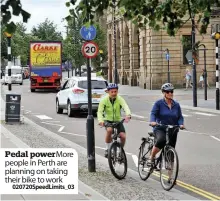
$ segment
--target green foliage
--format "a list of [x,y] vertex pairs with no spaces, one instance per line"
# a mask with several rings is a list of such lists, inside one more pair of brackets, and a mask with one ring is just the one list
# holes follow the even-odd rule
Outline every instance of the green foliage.
[[52,22],[48,20],[48,18],[42,23],[41,23],[35,27],[35,26],[33,27],[31,32],[34,37],[35,35],[38,39],[47,41],[62,41],[62,33],[57,31],[57,26]]
[[[206,33],[207,27],[210,22],[210,18],[211,8],[216,5],[219,6],[220,2],[219,0],[166,0],[162,1],[158,0],[140,0],[136,1],[132,0],[118,0],[117,6],[121,12],[121,13],[127,20],[131,20],[140,27],[143,27],[147,25],[156,30],[162,28],[166,28],[167,32],[170,36],[174,36],[179,28],[181,28],[184,23],[183,17],[189,15],[194,14],[200,16],[201,27],[200,32],[201,34]],[[76,8],[76,12],[82,12],[83,21],[87,21],[87,13],[91,13],[91,16],[98,15],[102,15],[104,10],[105,10],[109,7],[113,7],[112,1],[106,0],[97,1],[95,0],[89,0],[90,5],[85,5],[86,0],[81,0],[80,4]],[[69,3],[76,4],[73,1]]]
[[[29,18],[30,18],[31,14],[22,9],[22,6],[20,0],[1,0],[1,14],[2,22],[5,26],[5,31],[7,31],[9,33],[14,33],[16,29],[16,26],[13,21],[10,22],[12,15],[17,16],[19,16],[21,13],[23,20],[23,22],[27,23]],[[12,11],[11,13],[10,9],[11,7]]]

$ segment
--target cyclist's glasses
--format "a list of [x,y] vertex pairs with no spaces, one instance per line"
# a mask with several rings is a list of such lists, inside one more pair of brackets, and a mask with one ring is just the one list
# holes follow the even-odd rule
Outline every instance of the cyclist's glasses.
[[165,91],[165,93],[169,94],[170,93],[174,94],[172,93],[175,91],[171,90],[169,91]]

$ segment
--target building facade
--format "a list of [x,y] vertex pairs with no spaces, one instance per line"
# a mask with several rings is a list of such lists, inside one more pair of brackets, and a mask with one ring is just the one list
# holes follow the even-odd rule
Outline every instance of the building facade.
[[[166,58],[166,49],[168,49],[170,54],[169,65],[171,82],[177,87],[183,87],[185,80],[185,70],[187,69],[192,70],[192,65],[188,63],[186,56],[187,52],[191,49],[191,45],[183,45],[182,40],[191,40],[191,21],[189,20],[177,33],[175,37],[169,37],[165,30],[155,31],[147,27],[143,30],[139,29],[135,24],[122,18],[116,18],[116,58],[120,84],[124,85],[137,86],[147,89],[157,89],[168,80],[168,62]],[[210,36],[211,32],[211,24],[208,28],[206,35],[200,35],[198,29],[196,31],[196,41],[201,41],[201,43],[205,45],[208,50],[206,52],[206,64],[209,84],[215,84],[215,41],[212,40]],[[114,53],[114,43],[113,22],[113,18],[111,12],[108,12],[106,21],[107,27],[108,57],[108,78],[109,82],[114,81],[114,68],[115,64]],[[199,79],[202,73],[202,68],[204,68],[204,51],[200,50],[199,53],[199,62],[196,68],[197,70],[197,81],[199,84]],[[216,18],[215,20],[219,20],[220,18]]]

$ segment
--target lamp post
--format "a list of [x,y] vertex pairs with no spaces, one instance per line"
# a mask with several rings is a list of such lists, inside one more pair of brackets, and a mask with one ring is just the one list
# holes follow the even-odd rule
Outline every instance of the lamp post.
[[10,91],[12,90],[11,77],[11,57],[12,59],[11,54],[11,39],[12,35],[9,33],[5,32],[6,38],[7,36],[8,48],[8,90]]
[[202,45],[198,45],[200,46],[198,47],[203,46],[204,49],[202,49],[204,52],[204,100],[207,100],[207,76],[206,61],[206,50],[207,50],[205,45],[204,44],[200,44]]

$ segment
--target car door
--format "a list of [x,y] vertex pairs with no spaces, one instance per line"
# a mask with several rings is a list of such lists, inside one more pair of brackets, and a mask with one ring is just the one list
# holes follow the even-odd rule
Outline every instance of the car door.
[[59,104],[61,105],[65,105],[66,104],[65,97],[66,91],[67,91],[69,87],[68,86],[69,80],[67,80],[64,84],[60,91],[58,93]]

